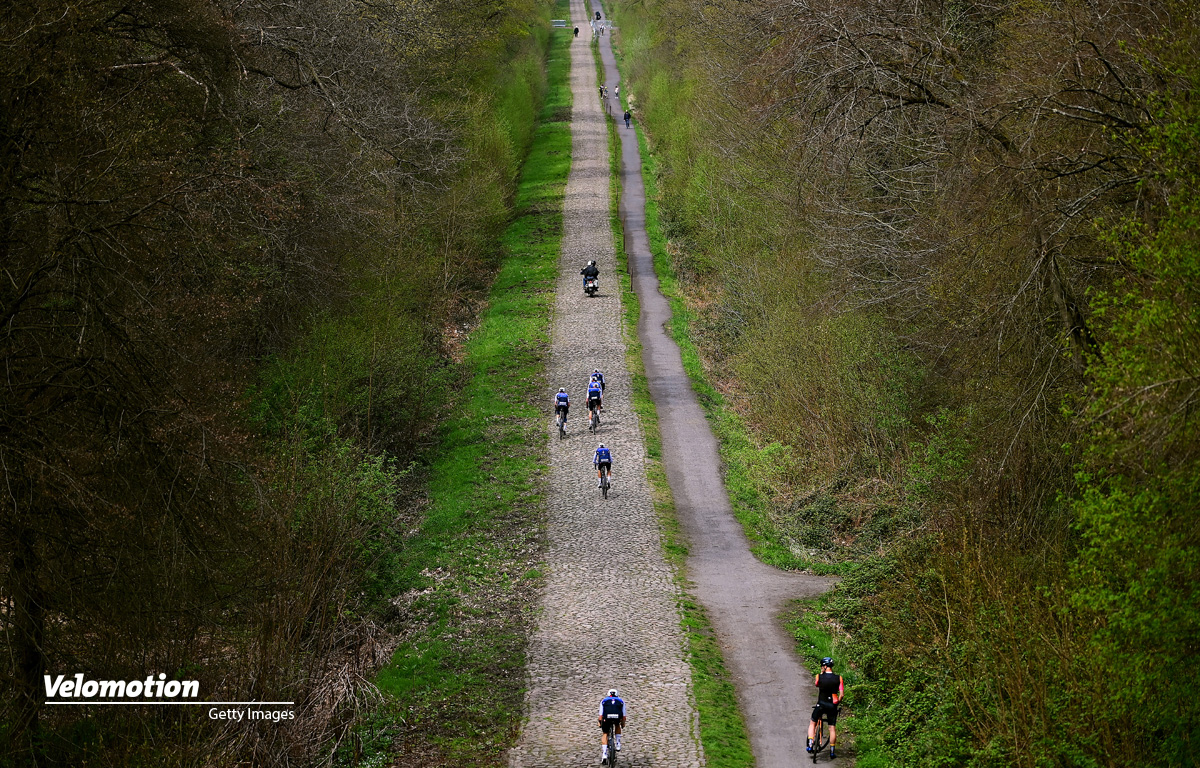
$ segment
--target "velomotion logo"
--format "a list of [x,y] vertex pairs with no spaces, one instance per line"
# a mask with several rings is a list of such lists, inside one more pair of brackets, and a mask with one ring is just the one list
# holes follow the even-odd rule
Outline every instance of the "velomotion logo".
[[159,673],[156,680],[154,675],[149,675],[143,680],[90,680],[80,673],[69,679],[61,674],[54,678],[45,674],[44,679],[47,699],[151,699],[197,698],[199,694],[199,682],[195,680],[166,680],[166,673]]
[[269,719],[276,722],[295,718],[292,711],[273,713],[264,708],[271,708],[294,705],[295,701],[199,701],[200,687],[197,680],[168,680],[165,673],[150,674],[143,680],[88,680],[83,673],[77,673],[70,677],[60,674],[56,677],[43,675],[47,705],[213,705],[223,707],[240,706],[248,709],[209,710],[210,719],[262,720]]

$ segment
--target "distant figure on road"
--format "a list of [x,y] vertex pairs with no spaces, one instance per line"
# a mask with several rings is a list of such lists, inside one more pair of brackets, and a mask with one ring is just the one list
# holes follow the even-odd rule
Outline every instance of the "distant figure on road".
[[623,115],[626,127],[629,128],[631,121],[631,114],[627,109]]
[[614,98],[618,99],[619,101],[619,85],[614,88]]
[[574,27],[574,37],[577,38],[579,34],[579,29],[578,27]]
[[596,10],[595,15],[595,19],[600,21],[601,17],[601,12]]
[[560,388],[554,399],[554,413],[556,418],[561,411],[563,417],[564,425],[568,415],[570,406],[568,394],[564,388]]

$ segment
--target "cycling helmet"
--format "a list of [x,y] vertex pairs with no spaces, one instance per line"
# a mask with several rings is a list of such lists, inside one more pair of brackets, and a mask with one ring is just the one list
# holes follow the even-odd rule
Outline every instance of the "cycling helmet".
[[619,693],[618,693],[617,689],[610,689],[608,692],[608,696],[611,697],[619,697]]
[[561,386],[559,390],[560,393],[564,393],[566,392],[565,388],[561,388]]
[[595,265],[595,261],[593,260],[589,260],[588,265],[589,266],[593,266]]
[[598,447],[599,448],[604,448],[606,447],[605,444],[601,443],[600,443]]
[[822,667],[828,667],[832,669],[834,665],[834,660],[829,657],[822,658],[820,663]]

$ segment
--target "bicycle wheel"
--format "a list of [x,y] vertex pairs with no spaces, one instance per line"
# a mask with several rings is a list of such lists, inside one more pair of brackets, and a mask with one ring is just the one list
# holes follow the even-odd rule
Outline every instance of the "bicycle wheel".
[[602,497],[607,499],[609,487],[608,469],[603,469],[602,472],[601,483]]
[[610,766],[615,766],[617,759],[617,752],[615,748],[615,726],[609,725],[607,729],[608,756],[606,764]]
[[817,758],[820,752],[824,748],[825,724],[824,714],[823,713],[817,723],[814,736],[813,750],[811,754],[813,764],[817,762]]

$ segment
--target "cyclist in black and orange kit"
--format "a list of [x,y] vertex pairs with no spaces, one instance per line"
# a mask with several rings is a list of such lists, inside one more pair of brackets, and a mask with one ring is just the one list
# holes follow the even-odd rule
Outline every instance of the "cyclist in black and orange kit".
[[832,658],[826,657],[821,660],[821,671],[814,679],[814,684],[818,689],[818,701],[812,712],[808,730],[807,751],[812,753],[816,726],[823,713],[829,725],[830,759],[835,757],[836,730],[835,726],[838,714],[838,705],[844,694],[844,679],[833,672],[834,662]]

